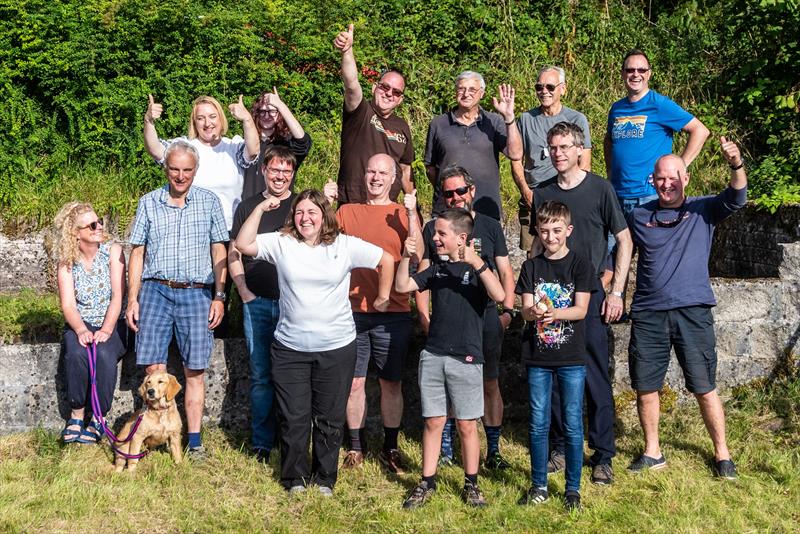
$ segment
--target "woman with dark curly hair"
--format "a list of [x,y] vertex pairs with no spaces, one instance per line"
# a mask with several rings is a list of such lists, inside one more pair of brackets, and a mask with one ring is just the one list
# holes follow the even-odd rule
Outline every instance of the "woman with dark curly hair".
[[[118,360],[125,352],[124,340],[127,336],[127,328],[121,318],[125,288],[125,261],[120,244],[110,242],[109,237],[104,231],[103,224],[89,203],[71,202],[63,206],[55,218],[51,251],[57,262],[57,278],[60,302],[66,323],[63,336],[67,399],[72,413],[61,435],[65,443],[97,443],[102,435],[98,419],[110,410],[116,385]],[[90,404],[90,383],[87,348],[95,342],[97,348],[96,385],[102,414],[94,413],[91,423],[85,424],[85,407]]]
[[280,98],[275,87],[272,92],[265,92],[254,102],[251,111],[260,140],[260,151],[257,164],[245,169],[243,190],[241,196],[243,200],[265,191],[265,181],[262,172],[262,166],[266,151],[274,145],[287,146],[296,158],[295,172],[299,168],[312,147],[312,140],[294,116],[288,107]]
[[[350,270],[357,268],[379,269],[379,291],[373,306],[383,312],[388,308],[394,265],[393,257],[381,248],[357,238],[340,233],[333,209],[320,191],[309,189],[297,195],[292,204],[291,217],[281,231],[256,235],[261,215],[279,206],[279,200],[268,195],[255,209],[240,229],[235,245],[240,252],[275,264],[278,272],[280,317],[275,331],[272,349],[272,376],[275,387],[281,446],[281,483],[292,494],[303,492],[310,481],[316,483],[322,496],[330,496],[337,477],[339,451],[345,418],[345,410],[355,366],[356,352],[356,331],[349,302]],[[309,467],[306,455],[313,425],[313,463]]]

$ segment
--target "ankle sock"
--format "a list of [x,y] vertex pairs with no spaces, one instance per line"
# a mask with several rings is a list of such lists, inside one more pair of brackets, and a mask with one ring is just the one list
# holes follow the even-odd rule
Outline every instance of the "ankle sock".
[[200,432],[193,433],[189,432],[188,435],[188,446],[191,450],[202,446],[201,437]]
[[386,451],[393,449],[398,449],[398,436],[400,428],[398,427],[389,427],[383,426],[384,434],[384,439],[383,450]]
[[454,457],[453,446],[455,435],[455,420],[451,418],[448,418],[445,424],[442,435],[441,452],[441,456],[446,456],[451,459]]
[[487,457],[490,457],[494,455],[499,453],[499,442],[502,426],[490,426],[484,425],[485,432],[487,441]]
[[464,481],[465,487],[469,482],[473,485],[477,485],[478,478],[478,474],[477,473],[473,474],[467,474],[466,471],[464,477]]
[[426,483],[428,488],[431,489],[435,489],[436,487],[436,474],[427,477],[426,476],[422,476],[422,482]]
[[349,450],[363,452],[363,445],[366,441],[364,437],[364,428],[360,428],[356,429],[348,429],[349,439],[350,443]]

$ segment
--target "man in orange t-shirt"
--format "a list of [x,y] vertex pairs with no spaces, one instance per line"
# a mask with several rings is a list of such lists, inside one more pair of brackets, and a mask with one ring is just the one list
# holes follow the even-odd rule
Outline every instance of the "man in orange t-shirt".
[[[349,431],[350,444],[342,468],[360,467],[364,461],[366,406],[365,384],[369,360],[373,359],[378,370],[381,398],[381,412],[384,428],[384,443],[378,458],[383,467],[391,473],[403,474],[406,468],[398,450],[397,440],[403,409],[401,382],[404,359],[407,354],[411,331],[409,295],[396,292],[393,286],[387,312],[379,312],[372,306],[378,292],[378,275],[375,269],[354,269],[351,276],[350,300],[357,331],[357,358],[355,371],[347,406],[347,423]],[[337,211],[337,220],[343,233],[357,237],[381,247],[394,257],[397,266],[401,260],[403,245],[410,231],[420,233],[419,223],[416,214],[416,201],[415,192],[405,194],[404,206],[390,200],[390,192],[396,177],[396,163],[388,154],[376,154],[368,160],[365,178],[367,197],[366,204],[344,204]]]

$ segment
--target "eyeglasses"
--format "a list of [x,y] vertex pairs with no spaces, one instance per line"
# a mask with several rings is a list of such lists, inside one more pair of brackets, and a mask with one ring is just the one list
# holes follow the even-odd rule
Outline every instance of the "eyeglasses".
[[285,177],[291,176],[295,170],[291,169],[280,169],[269,167],[268,166],[267,170],[269,174],[276,176],[281,175]]
[[456,94],[459,95],[474,95],[478,93],[481,89],[480,88],[472,87],[459,87],[457,88],[456,89]]
[[624,68],[623,71],[628,74],[638,73],[639,74],[644,74],[652,69],[648,68]]
[[542,92],[546,88],[550,93],[554,92],[557,87],[563,84],[563,82],[561,82],[557,84],[544,84],[536,83],[534,87],[536,92]]
[[452,198],[456,195],[461,196],[465,195],[471,188],[470,186],[465,186],[450,190],[444,190],[442,193],[445,198]]
[[279,112],[277,109],[262,108],[257,110],[257,113],[261,115],[268,115],[274,117],[278,116]]
[[82,230],[88,228],[92,231],[97,231],[98,227],[102,227],[103,225],[102,221],[98,220],[96,220],[84,226],[80,227],[77,229]]
[[392,87],[388,84],[384,82],[380,82],[376,84],[378,89],[385,93],[389,93],[398,99],[404,95],[404,91]]
[[548,146],[548,150],[552,153],[563,152],[565,152],[569,149],[576,146],[574,143],[573,144],[569,144],[559,145],[555,146],[551,145]]

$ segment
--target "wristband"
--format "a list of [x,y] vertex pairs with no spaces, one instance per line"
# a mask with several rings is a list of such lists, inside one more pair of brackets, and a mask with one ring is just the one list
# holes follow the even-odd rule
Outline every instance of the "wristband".
[[488,265],[485,261],[483,265],[483,266],[475,271],[475,274],[479,276],[481,274],[488,269]]
[[512,124],[517,120],[515,119],[509,122],[506,122],[504,121],[506,125],[506,126],[510,126]]
[[743,161],[738,165],[736,166],[730,165],[730,169],[734,171],[738,170],[744,167],[744,163]]
[[508,313],[511,317],[513,319],[517,316],[519,312],[516,310],[512,308],[503,307],[500,315]]

